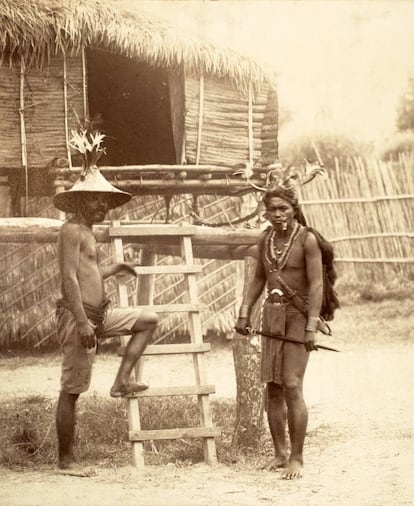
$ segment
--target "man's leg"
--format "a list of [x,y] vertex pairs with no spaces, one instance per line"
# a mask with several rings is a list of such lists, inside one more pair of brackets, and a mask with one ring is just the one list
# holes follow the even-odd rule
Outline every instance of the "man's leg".
[[138,360],[141,356],[152,336],[157,326],[158,320],[157,314],[148,310],[142,310],[139,316],[136,320],[131,329],[132,335],[128,343],[113,385],[111,389],[111,395],[117,397],[147,388],[147,385],[137,384],[131,384],[129,380],[132,370]]
[[75,414],[76,404],[79,394],[70,394],[65,392],[61,392],[58,400],[56,418],[56,425],[58,445],[58,468],[60,473],[74,476],[85,477],[89,477],[95,474],[92,470],[83,467],[76,462],[73,455],[73,448],[75,428]]
[[267,414],[268,422],[275,450],[275,457],[265,468],[270,471],[280,468],[286,467],[287,463],[286,432],[287,410],[285,399],[284,391],[282,386],[272,382],[273,383],[267,383]]
[[299,345],[291,343],[284,343],[284,364],[283,373],[285,397],[287,406],[287,416],[291,446],[291,451],[288,466],[282,473],[282,477],[286,479],[291,479],[303,476],[303,449],[308,419],[308,414],[303,395],[303,380],[309,356],[303,345]]
[[74,462],[73,453],[73,445],[75,425],[75,407],[79,394],[69,394],[61,391],[58,400],[56,418],[56,423],[58,446],[58,468],[65,468]]
[[88,389],[90,384],[92,367],[95,355],[95,350],[87,350],[80,345],[77,334],[75,318],[71,312],[63,308],[59,308],[57,315],[57,332],[61,346],[62,359],[61,391],[58,399],[56,415],[56,425],[58,448],[58,468],[60,473],[86,477],[95,474],[90,470],[84,468],[75,462],[73,452],[75,428],[76,403],[80,394]]

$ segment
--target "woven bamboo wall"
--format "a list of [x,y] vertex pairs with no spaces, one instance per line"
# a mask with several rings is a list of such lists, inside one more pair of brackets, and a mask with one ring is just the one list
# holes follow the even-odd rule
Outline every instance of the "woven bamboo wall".
[[19,79],[20,67],[10,67],[6,65],[2,65],[0,69],[0,112],[1,116],[0,127],[0,167],[18,167],[22,165],[21,145],[20,138],[19,99]]
[[[42,70],[33,67],[24,74],[24,87],[20,89],[20,64],[16,63],[12,68],[2,65],[0,75],[0,109],[1,113],[0,132],[0,166],[7,167],[22,167],[22,142],[19,109],[21,97],[24,102],[23,120],[24,124],[27,156],[27,165],[31,168],[43,168],[51,163],[54,158],[67,158],[65,123],[64,74],[63,57],[52,57],[48,67]],[[67,88],[68,130],[76,128],[77,123],[74,109],[81,119],[83,115],[82,82],[82,69],[81,56],[67,58]]]
[[[187,163],[198,163],[230,166],[249,161],[250,157],[249,144],[249,97],[227,86],[225,82],[215,79],[204,77],[204,86],[200,87],[200,80],[190,77],[185,78],[185,105],[186,109],[185,122],[185,139]],[[277,155],[277,105],[275,96],[266,86],[261,91],[256,93],[252,97],[251,126],[252,135],[251,144],[251,155],[254,164],[260,166],[267,161],[274,161]],[[199,160],[196,159],[199,150]]]

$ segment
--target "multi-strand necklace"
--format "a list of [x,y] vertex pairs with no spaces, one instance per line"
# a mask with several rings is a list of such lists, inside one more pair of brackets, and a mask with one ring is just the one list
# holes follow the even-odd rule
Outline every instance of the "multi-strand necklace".
[[290,254],[294,243],[300,231],[300,225],[296,222],[291,234],[287,242],[283,244],[283,248],[276,248],[275,244],[275,240],[277,236],[276,230],[273,228],[267,236],[265,240],[264,251],[265,259],[269,264],[273,264],[275,267],[269,271],[274,272],[281,270],[285,267]]

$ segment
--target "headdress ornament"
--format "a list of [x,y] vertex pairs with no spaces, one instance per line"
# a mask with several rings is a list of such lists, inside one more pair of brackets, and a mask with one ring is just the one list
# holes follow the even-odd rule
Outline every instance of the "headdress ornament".
[[306,220],[302,212],[299,202],[299,187],[310,182],[318,175],[325,175],[326,171],[322,164],[316,163],[312,163],[305,159],[305,166],[304,170],[291,165],[284,167],[280,162],[276,162],[270,165],[266,180],[266,186],[262,188],[255,186],[258,190],[265,192],[263,200],[274,197],[279,197],[290,203],[295,210],[295,216],[299,223],[306,226]]
[[280,193],[280,197],[288,201],[295,207],[299,205],[299,198],[298,191],[299,187],[310,182],[318,175],[325,175],[326,171],[323,165],[318,163],[312,163],[305,159],[305,169],[296,167],[292,165],[285,167],[278,161],[268,166],[269,170],[267,175],[265,187],[256,187],[256,189],[265,192]]
[[83,163],[83,169],[79,178],[69,190],[56,194],[53,199],[53,203],[55,207],[63,211],[73,213],[77,211],[77,204],[79,196],[95,193],[104,194],[107,198],[108,208],[112,209],[124,204],[131,199],[132,195],[117,188],[107,181],[98,168],[97,162],[105,150],[101,145],[105,135],[97,131],[92,131],[86,128],[80,128],[79,131],[72,131],[72,137],[68,144],[82,155]]

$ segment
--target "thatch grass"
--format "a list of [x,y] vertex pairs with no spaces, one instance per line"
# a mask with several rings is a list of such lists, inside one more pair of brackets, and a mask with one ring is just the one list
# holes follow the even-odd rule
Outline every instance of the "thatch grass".
[[231,50],[217,47],[181,30],[172,28],[149,11],[145,12],[140,8],[130,12],[123,9],[117,1],[103,0],[27,0],[0,0],[0,51],[5,61],[23,57],[27,65],[43,66],[49,59],[51,55],[63,52],[67,54],[76,54],[85,46],[95,46],[146,62],[151,65],[172,69],[184,66],[188,74],[200,75],[201,73],[227,79],[241,89],[247,89],[249,82],[260,83],[273,78],[263,68],[250,59]]

